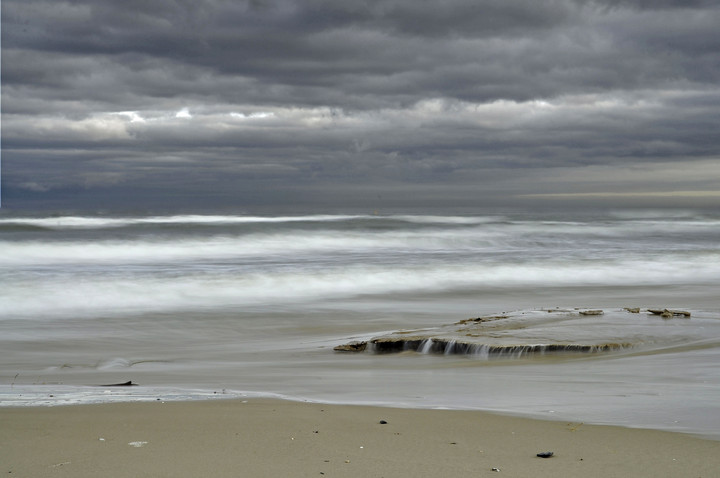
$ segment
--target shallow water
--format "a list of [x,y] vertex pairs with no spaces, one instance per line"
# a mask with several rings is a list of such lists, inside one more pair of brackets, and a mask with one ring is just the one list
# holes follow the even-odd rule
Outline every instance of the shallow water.
[[[180,399],[272,394],[294,398],[345,403],[372,403],[401,406],[487,409],[541,417],[679,430],[720,438],[720,306],[716,298],[720,283],[720,219],[705,213],[648,211],[586,215],[377,215],[81,217],[0,217],[0,406],[141,399]],[[665,320],[643,314],[629,328],[609,315],[563,322],[548,321],[530,313],[527,326],[494,331],[504,341],[591,340],[607,336],[641,342],[644,346],[610,353],[576,356],[549,356],[494,360],[463,356],[339,354],[331,350],[337,344],[399,330],[436,327],[470,317],[518,310],[561,307],[616,308],[625,306],[693,309],[693,318]],[[95,386],[129,380],[142,386],[121,389]]]

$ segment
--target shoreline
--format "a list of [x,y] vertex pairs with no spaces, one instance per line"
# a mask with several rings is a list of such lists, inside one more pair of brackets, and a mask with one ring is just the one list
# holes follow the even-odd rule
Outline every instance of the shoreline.
[[[468,406],[453,404],[411,402],[400,402],[392,400],[371,400],[366,397],[352,399],[329,400],[318,397],[292,395],[275,392],[243,391],[229,389],[134,386],[139,384],[131,382],[132,386],[121,384],[102,386],[45,384],[41,385],[21,385],[4,389],[0,384],[0,409],[34,409],[156,403],[187,403],[229,401],[263,400],[346,407],[364,407],[426,411],[439,411],[474,412],[532,420],[562,422],[578,422],[600,426],[616,426],[620,428],[650,430],[685,435],[701,439],[720,442],[720,430],[710,426],[700,427],[681,424],[682,409],[662,423],[644,421],[635,416],[623,423],[619,415],[609,419],[598,418],[597,412],[590,404],[583,412],[576,410],[571,411],[559,409],[529,410],[520,408]],[[712,426],[713,420],[706,423]]]
[[[132,402],[36,407],[0,407],[0,473],[15,476],[131,477],[154,476],[229,476],[447,476],[486,475],[547,477],[566,476],[701,476],[710,477],[720,468],[720,442],[682,433],[519,417],[482,411],[401,408],[355,405],[335,405],[264,398],[226,399],[219,400]],[[552,458],[537,458],[536,453],[554,451]]]

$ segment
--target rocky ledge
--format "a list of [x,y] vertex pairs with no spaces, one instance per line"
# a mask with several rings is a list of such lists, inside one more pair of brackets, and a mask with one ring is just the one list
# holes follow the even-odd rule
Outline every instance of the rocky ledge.
[[[492,357],[517,357],[530,354],[597,353],[630,348],[640,344],[642,339],[627,339],[622,336],[623,332],[630,332],[624,325],[632,326],[633,322],[629,322],[634,314],[645,312],[647,317],[658,316],[667,319],[679,317],[690,318],[691,312],[664,308],[650,309],[630,308],[604,310],[594,309],[550,309],[523,311],[465,319],[450,325],[426,329],[399,331],[363,340],[356,340],[333,347],[336,352],[356,352],[385,353],[414,352],[432,354],[461,354]],[[563,337],[556,339],[547,339],[549,330],[561,330]],[[596,327],[586,327],[586,325],[599,325],[595,322],[588,324],[577,321],[601,321],[606,325],[598,332]],[[593,328],[592,337],[584,336],[583,331]],[[626,337],[637,337],[638,334],[628,333]],[[572,326],[555,328],[567,324]]]

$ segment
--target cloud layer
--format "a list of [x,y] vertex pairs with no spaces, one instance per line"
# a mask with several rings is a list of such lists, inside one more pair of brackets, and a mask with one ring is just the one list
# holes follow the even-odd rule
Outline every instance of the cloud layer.
[[470,204],[516,199],[526,194],[635,193],[665,191],[709,191],[718,190],[720,138],[720,6],[712,1],[455,0],[444,2],[392,1],[236,1],[217,0],[109,1],[6,0],[2,6],[3,189],[6,204],[62,198],[118,204],[133,197],[170,201],[186,198],[227,205],[272,204],[302,200],[320,203],[343,196],[360,205],[364,196],[413,197],[419,203],[447,198]]

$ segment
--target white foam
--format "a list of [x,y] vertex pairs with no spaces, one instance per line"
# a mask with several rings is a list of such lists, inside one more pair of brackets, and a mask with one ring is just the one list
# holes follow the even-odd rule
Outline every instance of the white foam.
[[344,215],[319,214],[315,215],[281,216],[209,215],[182,215],[138,217],[103,217],[81,216],[64,216],[44,218],[21,217],[13,218],[0,218],[0,226],[7,225],[20,225],[56,229],[72,229],[115,228],[133,225],[170,224],[179,225],[183,224],[192,225],[214,225],[268,223],[327,222],[335,222],[361,219],[370,220],[384,220],[391,219],[417,223],[440,224],[479,224],[498,220],[498,218],[465,216],[440,216],[392,215],[388,216],[374,215]]
[[495,251],[506,247],[500,244],[497,232],[472,230],[462,231],[425,230],[421,231],[393,231],[370,234],[362,231],[297,231],[286,233],[258,233],[242,235],[217,235],[202,237],[155,237],[131,240],[107,240],[81,241],[37,240],[20,242],[0,241],[0,249],[5,253],[0,256],[0,265],[22,266],[29,265],[114,263],[123,264],[261,257],[284,255],[296,259],[299,254],[323,254],[387,252],[429,252]]
[[[310,230],[293,229],[279,232],[258,232],[243,234],[208,234],[204,236],[172,235],[151,235],[120,240],[105,238],[67,240],[48,237],[22,241],[0,240],[0,266],[46,266],[56,264],[155,264],[167,262],[179,263],[194,261],[224,261],[237,259],[282,257],[290,263],[307,255],[364,254],[380,257],[384,255],[437,254],[485,254],[490,258],[501,253],[517,253],[518,257],[525,255],[531,261],[536,254],[591,255],[614,253],[621,259],[633,251],[642,254],[650,252],[649,248],[667,247],[693,249],[699,246],[672,243],[668,246],[646,240],[651,236],[673,234],[683,237],[690,235],[698,239],[703,233],[711,234],[718,229],[708,224],[676,226],[671,227],[663,223],[650,225],[626,224],[609,227],[569,223],[515,223],[507,225],[473,225],[458,229],[429,227],[417,229],[398,228],[388,231],[346,230],[340,231],[321,228]],[[621,244],[614,242],[619,239],[626,241]]]
[[119,272],[109,275],[95,275],[86,279],[81,275],[64,282],[56,277],[30,276],[3,284],[4,299],[0,304],[0,313],[6,317],[51,316],[91,316],[206,308],[301,303],[307,303],[332,298],[350,298],[368,294],[421,293],[455,290],[486,290],[494,288],[536,287],[564,287],[595,285],[635,286],[640,285],[720,284],[720,275],[717,267],[720,257],[711,258],[707,256],[692,260],[682,256],[651,260],[553,262],[510,264],[450,264],[367,266],[361,264],[324,266],[319,268],[293,267],[254,272],[228,271],[208,272],[203,270],[163,276]]

